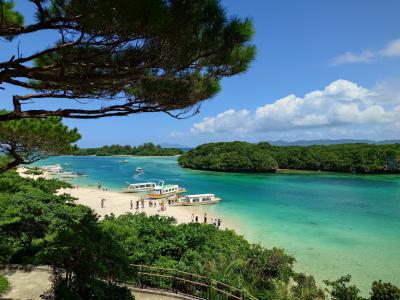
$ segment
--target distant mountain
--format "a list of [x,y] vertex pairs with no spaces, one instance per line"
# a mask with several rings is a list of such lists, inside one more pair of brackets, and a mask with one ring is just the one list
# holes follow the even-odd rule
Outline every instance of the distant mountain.
[[158,144],[163,148],[171,148],[186,149],[190,149],[191,147],[186,146],[178,144],[166,143],[161,143],[163,144]]
[[400,140],[382,140],[384,141],[375,142],[375,144],[400,144]]
[[378,144],[392,144],[399,143],[400,145],[400,140],[389,140],[377,141],[367,140],[347,139],[342,139],[338,140],[302,140],[290,142],[281,140],[273,141],[268,142],[273,145],[280,146],[300,146],[321,145],[327,145],[342,144],[357,143]]

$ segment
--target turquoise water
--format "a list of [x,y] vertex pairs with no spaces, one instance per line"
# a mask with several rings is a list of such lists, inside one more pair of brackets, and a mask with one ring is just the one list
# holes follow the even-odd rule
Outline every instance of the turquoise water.
[[[323,173],[259,174],[233,174],[198,171],[183,169],[178,166],[175,158],[149,158],[127,157],[129,164],[120,164],[120,157],[74,157],[66,156],[49,158],[37,164],[70,163],[72,170],[86,172],[89,176],[73,180],[82,185],[92,185],[100,182],[110,189],[118,190],[124,187],[127,182],[140,182],[160,179],[186,187],[190,193],[214,193],[224,199],[220,204],[200,208],[216,216],[236,224],[238,231],[252,241],[261,243],[268,247],[282,247],[297,258],[296,269],[314,275],[318,281],[325,279],[335,279],[344,274],[351,274],[355,282],[366,294],[372,281],[379,279],[393,282],[400,285],[400,175],[386,175],[372,176]],[[135,169],[139,165],[146,171],[140,175],[135,175]]]

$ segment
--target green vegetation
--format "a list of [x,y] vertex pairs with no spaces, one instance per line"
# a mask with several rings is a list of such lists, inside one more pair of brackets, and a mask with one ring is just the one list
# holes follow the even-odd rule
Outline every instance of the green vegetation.
[[369,144],[352,144],[330,145],[317,145],[304,147],[298,146],[290,146],[286,147],[274,146],[270,146],[263,143],[259,145],[269,151],[282,169],[292,169],[315,170],[341,172],[358,173],[400,173],[400,144],[375,145]]
[[[28,164],[46,157],[50,155],[71,153],[75,148],[72,144],[81,138],[76,128],[70,129],[62,123],[61,118],[57,117],[51,117],[42,119],[27,119],[7,121],[0,122],[0,151],[5,154],[7,159],[4,163],[0,164],[0,173],[4,172],[21,164]],[[7,113],[3,110],[0,115]]]
[[78,149],[72,153],[75,155],[94,155],[99,156],[122,155],[149,156],[166,156],[179,155],[183,153],[182,149],[174,148],[161,148],[161,146],[150,143],[143,143],[145,144],[136,147],[127,145],[125,146],[117,145],[105,146],[98,148],[90,148]]
[[[240,288],[260,299],[277,300],[310,300],[324,299],[326,295],[311,276],[293,271],[294,258],[288,255],[280,248],[267,249],[259,245],[250,243],[241,236],[230,230],[220,230],[211,225],[195,223],[177,225],[173,218],[154,216],[148,217],[143,214],[126,214],[118,217],[109,216],[100,222],[90,208],[74,203],[74,199],[67,195],[54,195],[59,188],[69,185],[56,180],[36,180],[21,178],[14,172],[8,172],[0,175],[0,263],[19,263],[47,264],[52,267],[55,299],[133,299],[128,290],[117,286],[116,282],[128,282],[134,280],[135,274],[129,266],[130,263],[170,268],[204,275]],[[359,290],[350,283],[350,276],[345,276],[336,281],[326,282],[329,294],[333,299],[360,300]],[[370,300],[398,300],[399,289],[391,284],[378,281],[373,283]],[[160,287],[167,283],[160,282]]]
[[22,173],[29,175],[43,175],[44,172],[38,167],[28,167],[27,166],[26,171],[25,171]]
[[194,169],[235,172],[262,172],[275,171],[278,166],[282,169],[308,170],[338,172],[359,173],[400,173],[400,144],[375,145],[367,144],[316,145],[314,146],[272,146],[267,143],[251,144],[243,142],[233,142],[231,143],[213,143],[202,145],[182,155],[178,161],[181,166]]
[[129,261],[136,264],[143,264],[161,267],[178,269],[184,271],[201,274],[230,284],[235,286],[244,288],[257,297],[272,299],[276,292],[276,281],[287,286],[294,273],[293,268],[294,258],[287,255],[283,250],[275,248],[271,250],[247,242],[244,238],[229,230],[218,230],[215,226],[196,223],[177,225],[173,218],[155,216],[147,217],[143,214],[127,214],[116,218],[111,216],[101,222],[102,227],[119,243],[126,253],[129,253]]
[[0,274],[0,296],[7,290],[9,286],[9,282],[8,282],[7,278]]
[[[101,229],[96,216],[90,208],[74,204],[74,199],[67,194],[57,195],[53,194],[60,188],[71,186],[61,181],[40,179],[36,180],[22,178],[14,172],[7,172],[0,176],[0,263],[35,264],[47,264],[53,268],[54,292],[58,299],[113,299],[111,295],[105,296],[111,292],[115,293],[114,299],[133,299],[131,297],[119,298],[121,294],[128,295],[126,289],[117,287],[112,284],[117,280],[123,280],[126,273],[127,264],[126,255],[106,232]],[[99,279],[105,280],[109,284],[103,284]]]
[[[252,22],[227,13],[219,0],[175,1],[147,0],[67,0],[55,1],[31,0],[25,14],[36,17],[31,24],[24,24],[24,18],[15,8],[11,0],[1,0],[0,19],[0,43],[7,43],[22,36],[33,39],[42,31],[48,32],[54,42],[48,45],[40,45],[31,51],[20,49],[21,55],[5,57],[0,61],[1,81],[10,96],[17,89],[21,94],[12,96],[13,111],[0,116],[0,121],[53,116],[89,119],[152,112],[164,112],[175,117],[196,113],[201,102],[217,94],[220,89],[220,80],[246,71],[255,55],[255,47],[250,43],[254,32]],[[24,109],[24,104],[33,100],[37,102],[50,98],[54,106],[39,105],[42,109]],[[85,105],[90,98],[94,105]],[[133,127],[133,131],[143,129]],[[8,47],[1,45],[1,49]]]
[[267,151],[257,145],[244,142],[233,142],[231,143],[210,143],[199,146],[185,153],[179,157],[178,162],[182,167],[205,170],[232,172],[241,172],[245,173],[250,172],[255,172],[259,173],[266,172],[275,172],[278,168],[278,164]]
[[[360,296],[360,290],[354,285],[350,285],[351,278],[350,274],[342,277],[335,281],[324,281],[328,288],[326,289],[329,293],[332,300],[364,300],[369,298],[364,298]],[[392,284],[390,283],[385,283],[380,280],[372,283],[370,294],[370,300],[400,300],[400,289]]]

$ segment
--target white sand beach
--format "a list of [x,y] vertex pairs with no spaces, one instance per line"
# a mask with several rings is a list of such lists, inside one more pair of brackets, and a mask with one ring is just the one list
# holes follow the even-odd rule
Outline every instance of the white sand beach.
[[[166,210],[161,211],[161,201],[157,202],[156,207],[150,207],[147,199],[143,209],[140,204],[138,209],[136,209],[136,201],[140,201],[140,195],[133,193],[126,193],[111,191],[106,191],[101,189],[91,188],[84,188],[80,187],[73,189],[61,189],[58,193],[66,193],[78,199],[77,203],[91,207],[101,218],[112,213],[117,216],[121,215],[128,212],[134,213],[139,212],[137,213],[143,212],[149,215],[153,215],[158,214],[164,216],[172,216],[176,219],[178,223],[186,223],[191,221],[191,211],[183,207],[175,207],[166,205]],[[104,199],[104,208],[101,207],[101,200]],[[131,210],[131,200],[134,207]]]
[[[200,223],[204,222],[204,214],[207,210],[206,205],[194,206],[170,206],[165,203],[165,210],[161,211],[161,205],[162,200],[157,201],[155,206],[150,207],[148,200],[145,200],[144,209],[140,203],[139,209],[136,209],[136,201],[139,201],[141,197],[139,194],[118,192],[95,188],[80,187],[78,188],[74,188],[62,189],[58,191],[59,194],[66,193],[77,199],[76,203],[90,207],[92,209],[102,218],[106,215],[110,215],[113,214],[117,216],[130,212],[131,213],[140,213],[144,212],[148,215],[154,215],[169,216],[175,218],[178,223],[188,223],[192,221],[192,215],[197,216]],[[52,178],[52,176],[44,170],[43,175],[32,175],[24,174],[26,169],[19,167],[16,171],[23,177],[28,177],[36,179],[40,177],[48,179]],[[222,219],[221,229],[234,229],[234,226],[224,219]],[[220,218],[220,216],[214,215],[207,213],[207,221],[211,224],[212,220]],[[102,198],[104,201],[104,207],[101,207]],[[131,210],[131,200],[133,205]]]

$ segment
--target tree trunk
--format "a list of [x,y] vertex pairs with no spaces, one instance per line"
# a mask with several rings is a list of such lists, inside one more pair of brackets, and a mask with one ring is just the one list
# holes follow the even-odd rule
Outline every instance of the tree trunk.
[[19,157],[18,157],[14,160],[4,165],[0,166],[0,174],[1,174],[11,169],[16,167],[22,163],[23,162],[21,158]]

